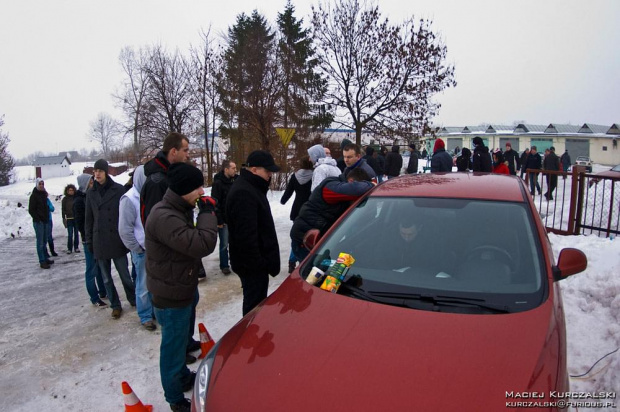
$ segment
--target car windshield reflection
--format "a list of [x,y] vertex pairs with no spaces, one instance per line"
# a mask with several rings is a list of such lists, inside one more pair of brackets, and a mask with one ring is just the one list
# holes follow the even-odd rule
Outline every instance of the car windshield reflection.
[[386,197],[370,197],[353,209],[317,250],[301,271],[304,278],[313,266],[324,266],[335,261],[339,253],[348,253],[356,259],[344,280],[355,278],[355,290],[346,287],[340,292],[355,298],[418,309],[439,310],[458,312],[464,307],[476,306],[482,308],[479,313],[487,313],[490,307],[495,313],[518,312],[539,306],[546,297],[546,285],[538,241],[534,233],[534,221],[525,203],[455,199]]

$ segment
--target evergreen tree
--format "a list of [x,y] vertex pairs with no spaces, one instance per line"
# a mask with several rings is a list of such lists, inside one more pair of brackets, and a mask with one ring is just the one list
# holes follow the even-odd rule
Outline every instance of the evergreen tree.
[[8,145],[10,141],[8,134],[2,131],[2,127],[4,124],[4,115],[0,117],[0,186],[5,186],[9,184],[11,180],[13,174],[13,170],[15,163],[13,158],[8,151]]
[[283,13],[279,13],[277,20],[280,36],[278,48],[284,78],[282,123],[284,127],[296,127],[298,136],[300,128],[313,127],[328,127],[332,119],[319,109],[324,106],[318,105],[324,95],[326,88],[326,81],[316,71],[318,64],[309,31],[302,28],[303,20],[298,20],[294,15],[295,8],[289,0]]

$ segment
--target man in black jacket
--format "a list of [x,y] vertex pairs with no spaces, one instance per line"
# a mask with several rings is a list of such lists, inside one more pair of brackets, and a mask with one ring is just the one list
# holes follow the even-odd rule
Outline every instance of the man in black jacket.
[[505,146],[505,150],[503,154],[505,160],[508,164],[509,171],[511,175],[516,175],[517,171],[520,170],[521,165],[520,156],[518,152],[513,149],[510,142],[506,142]]
[[32,192],[29,201],[28,211],[32,218],[36,237],[36,246],[40,267],[44,269],[50,269],[50,264],[54,263],[50,258],[46,247],[49,234],[49,208],[47,202],[48,194],[45,188],[43,179],[37,178],[35,183],[35,187]]
[[146,226],[146,221],[152,207],[162,199],[168,187],[167,173],[171,164],[182,162],[187,162],[189,159],[189,140],[185,135],[175,132],[171,132],[165,138],[162,150],[158,152],[156,156],[145,164],[144,169],[146,180],[141,190],[140,199],[141,220],[144,226]]
[[270,153],[262,150],[256,150],[249,155],[239,176],[233,184],[227,197],[226,212],[229,232],[230,260],[233,271],[240,277],[243,290],[243,316],[249,312],[268,296],[269,275],[276,276],[280,270],[280,251],[275,226],[270,207],[266,194],[268,190],[272,174],[280,170]]
[[[524,170],[526,171],[529,169],[534,169],[538,170],[542,168],[542,159],[539,153],[537,153],[537,146],[531,146],[530,151],[526,159],[524,166]],[[541,189],[537,179],[538,177],[538,173],[531,172],[529,175],[530,193],[534,198],[535,194],[536,189],[540,195],[541,193]]]
[[389,179],[399,176],[403,161],[402,157],[399,152],[399,146],[393,145],[391,151],[386,155],[385,169],[385,173]]
[[94,169],[94,176],[95,182],[91,190],[86,191],[85,233],[87,246],[97,260],[102,275],[112,311],[112,318],[117,319],[121,316],[122,309],[120,300],[112,278],[111,266],[112,261],[121,279],[128,300],[131,306],[135,306],[135,287],[128,268],[127,250],[118,234],[119,210],[120,199],[125,192],[124,187],[112,180],[108,173],[108,164],[106,160],[100,159],[95,162]]
[[485,146],[483,140],[478,135],[472,141],[475,147],[473,153],[473,159],[472,164],[474,172],[485,172],[492,173],[492,160],[489,151],[488,147]]
[[[555,154],[555,149],[552,145],[549,149],[549,154],[544,158],[543,165],[543,169],[551,171],[561,171],[560,158]],[[553,200],[553,193],[557,186],[558,175],[554,174],[547,174],[546,178],[548,186],[547,191],[544,196],[548,200]]]
[[417,174],[418,172],[418,166],[419,162],[418,153],[415,147],[415,143],[413,143],[408,146],[408,149],[410,153],[410,157],[408,163],[407,169],[406,170],[407,174]]
[[226,204],[228,194],[236,176],[237,169],[235,163],[229,160],[224,160],[220,171],[214,177],[212,188],[211,195],[217,202],[216,216],[218,220],[219,252],[220,268],[225,276],[231,273],[229,266],[228,243],[228,231],[226,213]]

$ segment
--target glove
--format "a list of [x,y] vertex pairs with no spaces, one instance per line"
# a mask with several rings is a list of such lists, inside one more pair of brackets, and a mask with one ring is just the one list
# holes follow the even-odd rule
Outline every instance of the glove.
[[207,196],[203,196],[198,199],[197,205],[198,203],[199,213],[199,214],[203,213],[207,213],[214,214],[215,212],[217,202],[214,198]]
[[63,224],[66,229],[67,227],[67,219],[65,218],[63,218]]

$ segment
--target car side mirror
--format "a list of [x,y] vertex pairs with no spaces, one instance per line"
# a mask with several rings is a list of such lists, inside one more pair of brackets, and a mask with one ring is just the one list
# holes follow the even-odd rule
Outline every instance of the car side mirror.
[[581,250],[573,248],[566,248],[561,250],[558,260],[557,266],[553,266],[553,273],[554,281],[558,281],[567,278],[567,277],[585,270],[587,266],[587,258]]

